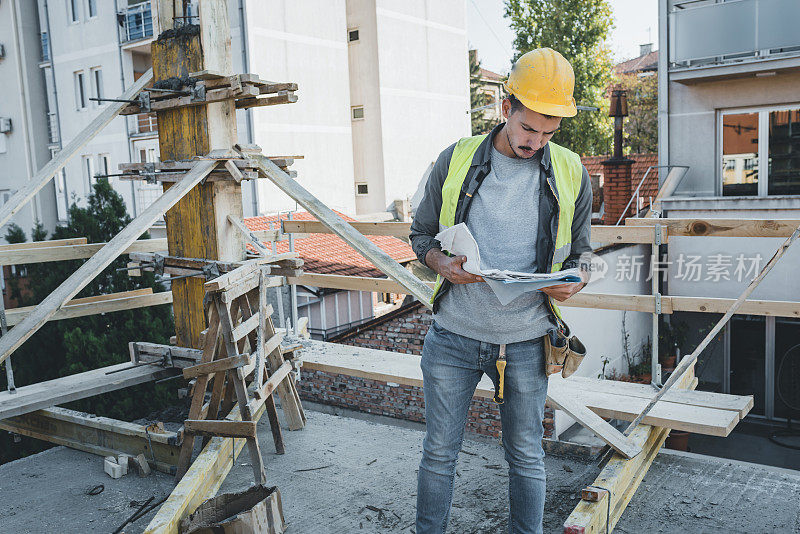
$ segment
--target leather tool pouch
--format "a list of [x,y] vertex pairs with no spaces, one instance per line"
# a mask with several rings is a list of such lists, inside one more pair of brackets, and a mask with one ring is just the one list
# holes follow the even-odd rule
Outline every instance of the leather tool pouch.
[[570,332],[567,326],[565,332],[557,328],[551,328],[544,337],[545,365],[545,371],[548,376],[560,372],[565,379],[573,374],[578,368],[586,353],[585,345],[575,336],[570,336]]

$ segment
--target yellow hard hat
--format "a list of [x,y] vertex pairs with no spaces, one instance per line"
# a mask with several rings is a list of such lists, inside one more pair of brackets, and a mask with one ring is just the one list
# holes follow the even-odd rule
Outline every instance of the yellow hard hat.
[[569,62],[558,52],[549,48],[540,48],[527,52],[516,61],[508,78],[504,85],[507,91],[515,96],[528,109],[547,115],[566,117],[571,117],[577,114],[576,104],[573,97],[574,85],[574,72]]

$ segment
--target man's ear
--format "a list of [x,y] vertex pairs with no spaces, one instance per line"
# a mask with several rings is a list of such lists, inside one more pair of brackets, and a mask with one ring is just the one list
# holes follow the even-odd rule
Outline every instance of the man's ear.
[[501,106],[501,112],[504,119],[508,120],[511,110],[511,104],[510,99],[506,98],[502,101]]

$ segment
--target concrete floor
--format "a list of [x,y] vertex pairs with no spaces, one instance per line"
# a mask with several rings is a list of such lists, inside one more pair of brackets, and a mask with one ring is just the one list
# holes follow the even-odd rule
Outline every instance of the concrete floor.
[[[266,420],[259,427],[268,480],[280,488],[289,531],[297,534],[413,532],[416,472],[423,434],[420,425],[360,414],[352,417],[307,409],[308,425],[303,431],[284,433],[287,454],[275,456]],[[662,452],[657,459],[621,520],[616,532],[800,532],[800,473],[700,456]],[[171,478],[158,473],[144,479],[130,475],[114,481],[104,474],[100,457],[59,447],[0,467],[0,531],[4,533],[41,532],[111,532],[136,510],[129,503],[166,495],[172,488]],[[501,446],[495,440],[467,439],[458,467],[450,533],[503,533],[507,514],[507,478]],[[547,456],[548,486],[544,532],[561,532],[561,524],[576,504],[580,488],[592,481],[597,469],[590,462]],[[245,451],[223,485],[222,492],[243,489],[253,482]],[[127,533],[142,532],[153,513],[126,529]],[[105,484],[105,490],[98,496],[86,496],[86,490],[97,484]]]

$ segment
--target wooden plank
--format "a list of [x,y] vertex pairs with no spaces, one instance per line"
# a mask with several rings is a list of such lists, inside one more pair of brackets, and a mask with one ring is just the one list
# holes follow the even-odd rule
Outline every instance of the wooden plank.
[[57,312],[64,304],[78,293],[127,248],[167,210],[196,185],[217,165],[216,161],[199,162],[193,170],[189,171],[183,180],[169,189],[130,223],[98,252],[82,265],[13,329],[7,335],[0,338],[0,361],[3,361]]
[[[664,397],[663,401],[687,405],[734,411],[742,418],[753,408],[753,395],[737,395],[725,394],[703,391],[695,391],[684,389],[675,389],[668,392]],[[579,390],[587,392],[598,392],[622,395],[633,397],[650,399],[654,393],[653,386],[646,384],[640,384],[610,380],[602,380],[580,377],[573,375],[565,381],[569,383],[573,383]]]
[[[331,288],[389,293],[407,294],[407,289],[403,286],[394,280],[386,278],[377,278],[309,273],[305,273],[296,277],[288,277],[288,283],[292,284],[316,287]],[[431,289],[435,286],[432,282],[422,282]]]
[[240,437],[244,438],[257,436],[256,429],[256,421],[250,421],[209,420],[190,420],[185,420],[185,430],[197,434],[228,437]]
[[[68,302],[52,316],[47,321],[67,319],[146,307],[168,304],[172,302],[172,294],[166,291],[157,293],[148,293],[117,298],[112,298],[115,294],[104,295],[105,299],[99,299],[93,302],[75,302],[83,299],[74,299]],[[10,309],[6,312],[7,321],[9,326],[18,324],[34,310],[35,306]]]
[[271,255],[241,263],[239,267],[212,280],[205,282],[204,287],[205,291],[219,291],[227,289],[240,283],[259,270],[260,266],[288,259],[296,259],[298,254],[294,252],[284,253]]
[[16,388],[16,393],[0,392],[0,419],[21,415],[40,409],[77,400],[178,374],[176,370],[147,365],[133,367],[129,361],[119,364]]
[[134,457],[143,453],[152,468],[169,474],[173,471],[179,448],[179,437],[175,432],[150,430],[145,426],[70,410],[58,407],[54,407],[0,420],[0,429],[102,456],[126,454]]
[[[630,461],[617,454],[612,457],[591,485],[606,488],[610,493],[603,491],[599,500],[595,502],[581,500],[564,523],[564,534],[601,534],[612,531],[640,484],[669,433],[669,429],[641,425],[631,433],[630,438],[636,443],[642,445],[642,453]],[[679,387],[692,389],[695,385],[693,372],[685,374],[679,383]]]
[[[800,318],[800,302],[786,301],[754,300],[746,300],[736,312],[738,314],[745,314],[767,316]],[[673,311],[689,311],[715,313],[725,313],[735,301],[735,299],[727,298],[700,297],[688,296],[671,296],[667,298],[671,301]]]
[[248,241],[254,245],[259,254],[263,255],[267,255],[270,253],[270,249],[260,241],[256,235],[248,229],[242,221],[229,215],[227,218],[229,222],[235,226],[244,236]]
[[[733,219],[715,218],[701,219],[679,218],[656,219],[658,223],[667,227],[669,236],[706,236],[729,237],[789,237],[800,224],[800,219]],[[626,226],[652,226],[656,220],[651,218],[629,218],[625,220]]]
[[[245,444],[247,440],[221,437],[213,437],[195,460],[146,528],[145,534],[177,534],[180,520],[193,511],[203,502],[217,492]],[[238,410],[233,410],[226,419],[241,420]],[[263,408],[254,414],[254,421],[258,420],[264,412]]]
[[[0,226],[4,225],[40,190],[49,182],[51,178],[63,168],[68,160],[82,149],[86,144],[103,130],[120,112],[128,104],[121,102],[108,102],[99,114],[66,145],[38,172],[28,180],[16,178],[14,183],[25,183],[0,209]],[[149,84],[153,77],[152,68],[139,77],[129,88],[120,95],[119,99],[126,100],[134,98],[143,88]]]
[[[636,311],[652,313],[655,311],[655,298],[651,295],[602,294],[581,291],[565,301],[557,303],[559,306],[602,309]],[[662,301],[661,314],[671,314],[672,312],[670,297],[666,296],[662,296]]]
[[[643,420],[643,424],[663,427],[700,434],[726,437],[740,420],[739,411],[720,409],[663,401],[656,404]],[[589,409],[602,417],[628,421],[634,420],[649,402],[654,392],[648,397],[622,395],[594,390],[586,391],[580,384],[556,379],[550,381],[548,395],[551,399],[566,397]]]
[[254,413],[262,407],[269,397],[271,397],[276,388],[284,381],[292,370],[292,365],[288,362],[284,362],[256,392],[256,398],[255,398],[249,402],[250,410]]
[[259,319],[258,315],[253,315],[235,327],[232,332],[232,337],[234,341],[238,341],[246,336],[250,333],[257,329],[259,325]]
[[[20,265],[90,258],[104,247],[108,243],[95,243],[91,244],[79,244],[20,250],[13,249],[0,252],[0,265]],[[140,252],[159,252],[167,250],[167,240],[163,238],[136,240],[119,253],[124,254]]]
[[267,158],[261,155],[249,155],[248,159],[256,164],[258,170],[321,222],[330,228],[342,239],[384,273],[405,287],[408,293],[418,299],[427,307],[431,308],[432,291],[430,287],[425,284],[363,235],[357,231],[323,203],[315,197],[298,183],[290,178]]
[[[595,225],[591,225],[591,231],[590,242],[596,242],[613,244],[616,243],[639,243],[650,244],[654,242],[655,236],[654,222],[651,218],[649,227],[633,227],[617,226]],[[668,235],[666,228],[662,228],[661,232],[662,236],[662,242],[666,244]]]
[[87,244],[87,238],[82,237],[80,238],[72,238],[52,240],[17,243],[0,244],[0,252],[15,251],[22,251],[34,249],[47,248],[61,246]]
[[247,354],[241,354],[236,356],[219,359],[189,367],[183,369],[183,377],[187,379],[202,375],[208,375],[222,371],[244,366],[250,364],[251,356]]
[[[392,236],[402,238],[408,238],[410,231],[411,222],[353,222],[347,221],[346,223],[358,232],[364,235],[369,235]],[[283,233],[298,233],[303,234],[320,233],[331,234],[335,232],[319,221],[309,221],[281,220]]]

